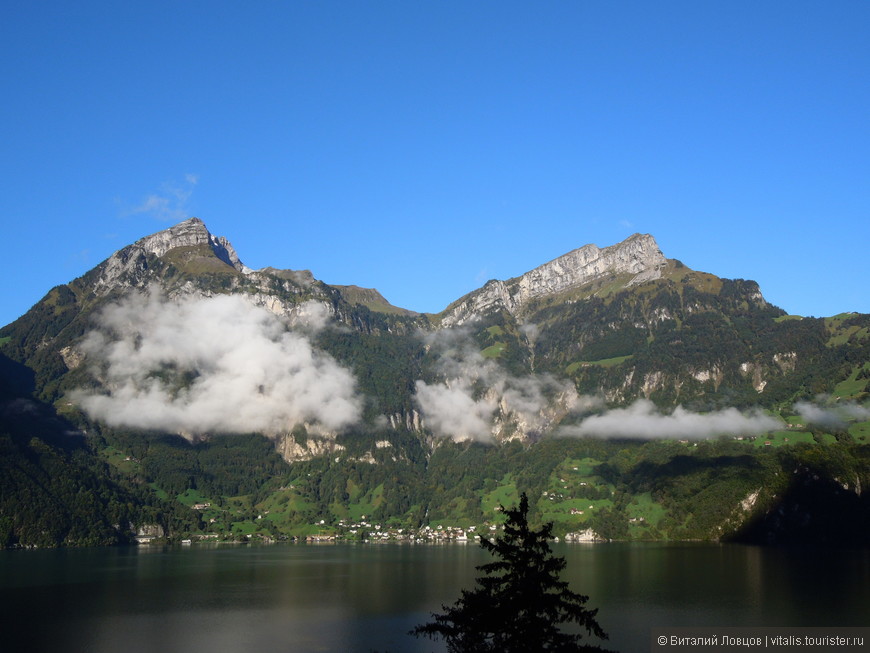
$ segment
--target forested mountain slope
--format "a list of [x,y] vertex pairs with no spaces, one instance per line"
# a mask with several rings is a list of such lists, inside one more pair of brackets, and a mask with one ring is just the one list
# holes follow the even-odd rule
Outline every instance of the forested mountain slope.
[[[526,491],[533,500],[533,515],[557,522],[557,532],[609,538],[719,538],[734,534],[774,541],[820,538],[800,530],[806,521],[774,519],[785,504],[795,514],[835,502],[844,523],[863,524],[867,514],[870,353],[870,316],[850,313],[821,319],[790,316],[766,302],[754,281],[720,279],[664,257],[652,236],[637,234],[611,247],[584,246],[511,280],[490,282],[433,316],[393,306],[375,290],[323,284],[307,271],[246,268],[228,240],[214,236],[195,218],[128,245],[79,279],[53,289],[26,314],[0,330],[0,379],[4,480],[0,506],[0,535],[5,546],[126,542],[150,534],[220,537],[310,535],[356,537],[375,530],[392,536],[435,533],[440,523],[444,537],[498,523],[494,508]],[[862,541],[864,531],[827,525],[828,539]]]

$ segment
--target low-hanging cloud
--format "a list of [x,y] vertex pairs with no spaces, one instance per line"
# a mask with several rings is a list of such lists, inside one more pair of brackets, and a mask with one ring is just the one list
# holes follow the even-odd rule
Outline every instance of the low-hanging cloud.
[[426,345],[438,356],[437,371],[444,381],[432,384],[417,380],[415,400],[426,425],[435,435],[460,440],[470,439],[485,442],[492,442],[497,418],[520,420],[528,430],[540,431],[553,416],[546,415],[546,407],[559,403],[563,412],[585,410],[597,403],[597,399],[580,397],[570,380],[556,378],[549,374],[520,376],[510,375],[494,361],[485,357],[476,349],[467,329],[457,328],[434,332],[425,336]]
[[290,316],[289,323],[295,328],[300,329],[307,333],[315,333],[325,328],[329,323],[333,314],[329,307],[324,303],[313,300],[310,300],[297,306]]
[[475,400],[470,380],[457,378],[442,385],[436,384],[430,385],[419,379],[416,383],[416,400],[428,428],[441,437],[451,437],[457,440],[472,439],[482,441],[491,441],[492,416],[498,405],[492,398],[483,397]]
[[224,295],[208,298],[185,298],[170,302],[156,289],[144,294],[135,294],[101,311],[96,329],[88,334],[81,346],[96,376],[102,380],[108,394],[78,391],[72,397],[90,416],[110,424],[193,434],[225,432],[259,432],[273,434],[285,431],[300,423],[317,423],[329,431],[339,430],[359,420],[362,411],[352,374],[324,352],[315,349],[304,335],[288,331],[278,317],[238,296]]
[[765,432],[783,426],[780,421],[758,410],[743,413],[734,407],[708,413],[693,413],[679,406],[670,414],[661,413],[650,400],[640,399],[625,408],[612,409],[600,414],[587,417],[577,425],[562,427],[557,434],[564,436],[586,436],[612,438],[656,439],[661,438],[688,439],[702,439],[723,435],[751,435]]
[[794,403],[794,409],[806,423],[833,429],[841,429],[846,428],[848,419],[861,421],[870,420],[870,407],[854,403],[848,402],[832,405],[820,405],[826,398],[822,396],[817,398],[817,402],[801,401]]

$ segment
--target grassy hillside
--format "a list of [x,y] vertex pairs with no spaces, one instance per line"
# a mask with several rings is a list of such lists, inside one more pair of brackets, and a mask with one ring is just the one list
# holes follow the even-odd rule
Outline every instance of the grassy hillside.
[[[452,538],[489,532],[501,523],[500,505],[514,504],[522,491],[532,497],[532,514],[535,522],[552,521],[559,536],[591,529],[603,538],[625,540],[699,539],[710,540],[746,537],[751,525],[776,512],[795,487],[814,477],[818,484],[836,483],[843,497],[870,483],[870,447],[861,440],[870,430],[870,422],[851,425],[856,435],[786,430],[767,439],[723,439],[693,443],[670,441],[608,441],[581,439],[545,440],[529,447],[514,442],[500,447],[442,441],[429,453],[412,444],[411,435],[395,439],[392,447],[378,449],[377,457],[359,455],[366,445],[353,448],[354,435],[345,436],[342,454],[289,464],[277,457],[270,443],[260,436],[228,436],[195,445],[174,437],[105,430],[99,435],[99,455],[126,482],[153,493],[152,503],[168,496],[198,527],[174,530],[175,538],[230,539],[309,537],[356,539]],[[841,529],[848,541],[864,541],[848,525],[869,517],[861,502],[825,526],[830,535]],[[791,510],[804,513],[808,524],[820,509],[811,487]],[[808,539],[819,535],[811,526],[805,534]]]

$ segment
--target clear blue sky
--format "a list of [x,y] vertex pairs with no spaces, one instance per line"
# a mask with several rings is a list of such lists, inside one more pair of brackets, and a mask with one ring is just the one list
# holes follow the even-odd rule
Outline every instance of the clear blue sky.
[[720,276],[756,279],[768,300],[798,315],[828,315],[849,310],[870,312],[867,254],[870,230],[870,2],[831,2],[508,2],[303,1],[251,3],[189,0],[182,2],[5,2],[0,9],[0,205],[3,284],[0,325],[16,319],[55,285],[77,277],[126,244],[195,214],[215,233],[228,237],[247,266],[309,269],[324,282],[376,287],[395,305],[432,313],[491,278],[510,278],[590,241],[604,247],[637,232],[654,234],[666,256]]

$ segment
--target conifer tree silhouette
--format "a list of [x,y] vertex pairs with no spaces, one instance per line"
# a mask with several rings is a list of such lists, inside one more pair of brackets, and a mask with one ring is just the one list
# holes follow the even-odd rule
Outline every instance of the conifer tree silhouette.
[[589,597],[571,591],[566,582],[559,579],[559,574],[566,566],[565,558],[553,555],[548,542],[551,538],[552,522],[536,530],[530,528],[528,522],[528,498],[523,492],[518,508],[502,509],[507,517],[503,534],[492,541],[482,537],[480,545],[498,559],[476,567],[483,575],[476,579],[477,587],[472,590],[462,590],[461,596],[453,606],[443,606],[444,614],[433,614],[434,621],[415,627],[409,634],[444,639],[450,653],[525,653],[541,651],[578,652],[605,651],[597,646],[583,643],[584,633],[565,633],[560,628],[563,624],[574,623],[585,629],[586,634],[602,639],[608,638],[596,620],[597,609],[585,608]]

